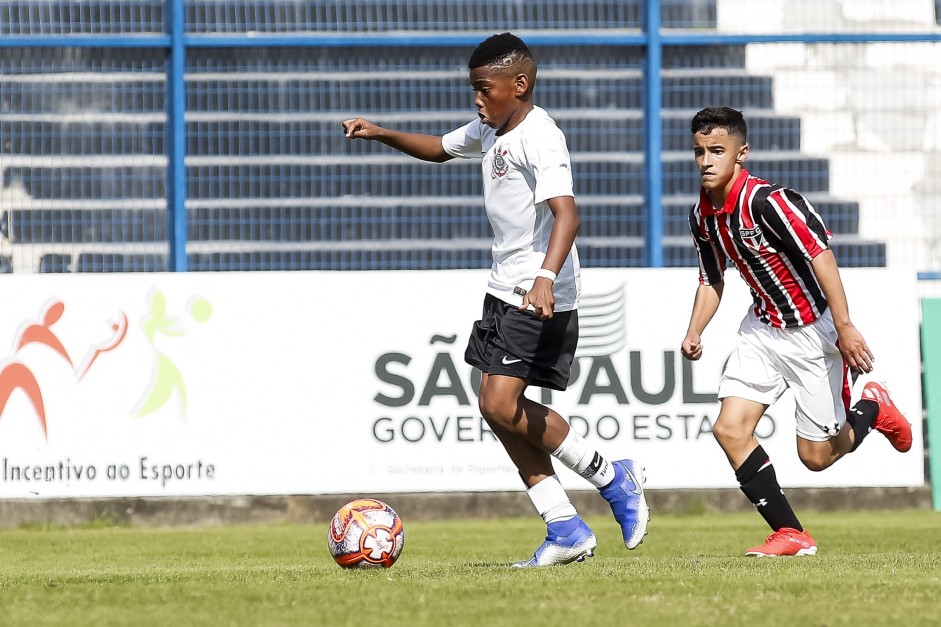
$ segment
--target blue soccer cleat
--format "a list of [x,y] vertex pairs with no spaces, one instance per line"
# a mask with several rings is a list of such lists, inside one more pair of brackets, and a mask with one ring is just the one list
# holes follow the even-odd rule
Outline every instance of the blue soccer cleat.
[[564,536],[556,534],[550,527],[546,539],[529,560],[515,563],[512,567],[519,568],[529,568],[565,564],[584,561],[586,557],[593,557],[597,542],[593,532],[582,520],[578,518],[578,524],[571,532]]
[[643,486],[645,479],[642,466],[632,460],[626,459],[612,462],[615,468],[615,479],[610,485],[600,490],[602,497],[606,499],[610,505],[615,518],[620,525],[625,546],[629,549],[633,549],[642,543],[647,531],[647,526],[650,516],[649,508],[645,498]]

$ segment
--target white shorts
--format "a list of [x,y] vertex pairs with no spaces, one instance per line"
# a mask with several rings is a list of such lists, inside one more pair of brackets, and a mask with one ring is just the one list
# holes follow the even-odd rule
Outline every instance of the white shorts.
[[772,406],[789,387],[793,392],[796,403],[796,432],[799,437],[812,441],[825,441],[836,435],[845,423],[850,400],[850,386],[847,369],[837,345],[838,336],[829,309],[815,323],[791,329],[775,328],[760,322],[751,310],[742,322],[739,331],[739,344],[729,359],[719,383],[718,398],[736,397]]

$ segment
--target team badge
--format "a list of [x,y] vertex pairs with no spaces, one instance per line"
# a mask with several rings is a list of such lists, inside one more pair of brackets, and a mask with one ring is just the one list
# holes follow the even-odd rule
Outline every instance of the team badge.
[[748,229],[740,229],[739,233],[744,243],[754,248],[758,248],[760,245],[762,233],[760,226],[756,226]]
[[500,178],[506,175],[509,170],[509,165],[504,158],[508,151],[501,147],[497,147],[494,152],[494,156],[492,166],[492,178]]

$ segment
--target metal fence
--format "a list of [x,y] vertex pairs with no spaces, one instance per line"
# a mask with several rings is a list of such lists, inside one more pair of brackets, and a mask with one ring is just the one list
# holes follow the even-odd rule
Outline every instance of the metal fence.
[[339,122],[355,114],[404,130],[442,134],[474,117],[465,62],[474,45],[493,32],[512,29],[531,45],[540,63],[536,102],[548,110],[568,136],[583,224],[578,246],[585,266],[680,266],[694,263],[685,221],[698,187],[688,139],[689,117],[701,106],[720,104],[743,108],[750,123],[750,171],[808,194],[835,234],[835,250],[843,266],[901,265],[919,271],[941,271],[941,33],[933,0],[833,1],[822,11],[819,3],[731,0],[542,0],[525,2],[393,0],[95,0],[79,2],[0,0],[0,272],[57,272],[488,268],[490,233],[482,205],[478,163],[423,164],[377,144],[344,140]]

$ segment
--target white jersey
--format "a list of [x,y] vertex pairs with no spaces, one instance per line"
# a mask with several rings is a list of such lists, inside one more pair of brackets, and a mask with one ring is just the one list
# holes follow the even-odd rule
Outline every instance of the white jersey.
[[[492,248],[493,265],[487,292],[512,305],[520,306],[523,298],[512,291],[518,286],[529,291],[544,261],[554,220],[547,200],[562,196],[574,196],[570,159],[564,135],[545,111],[535,106],[519,125],[503,135],[496,135],[496,130],[476,120],[443,136],[442,143],[444,150],[453,157],[468,158],[482,157],[482,167],[485,209],[494,233]],[[554,284],[555,311],[577,310],[580,293],[580,269],[577,251],[573,245]]]

